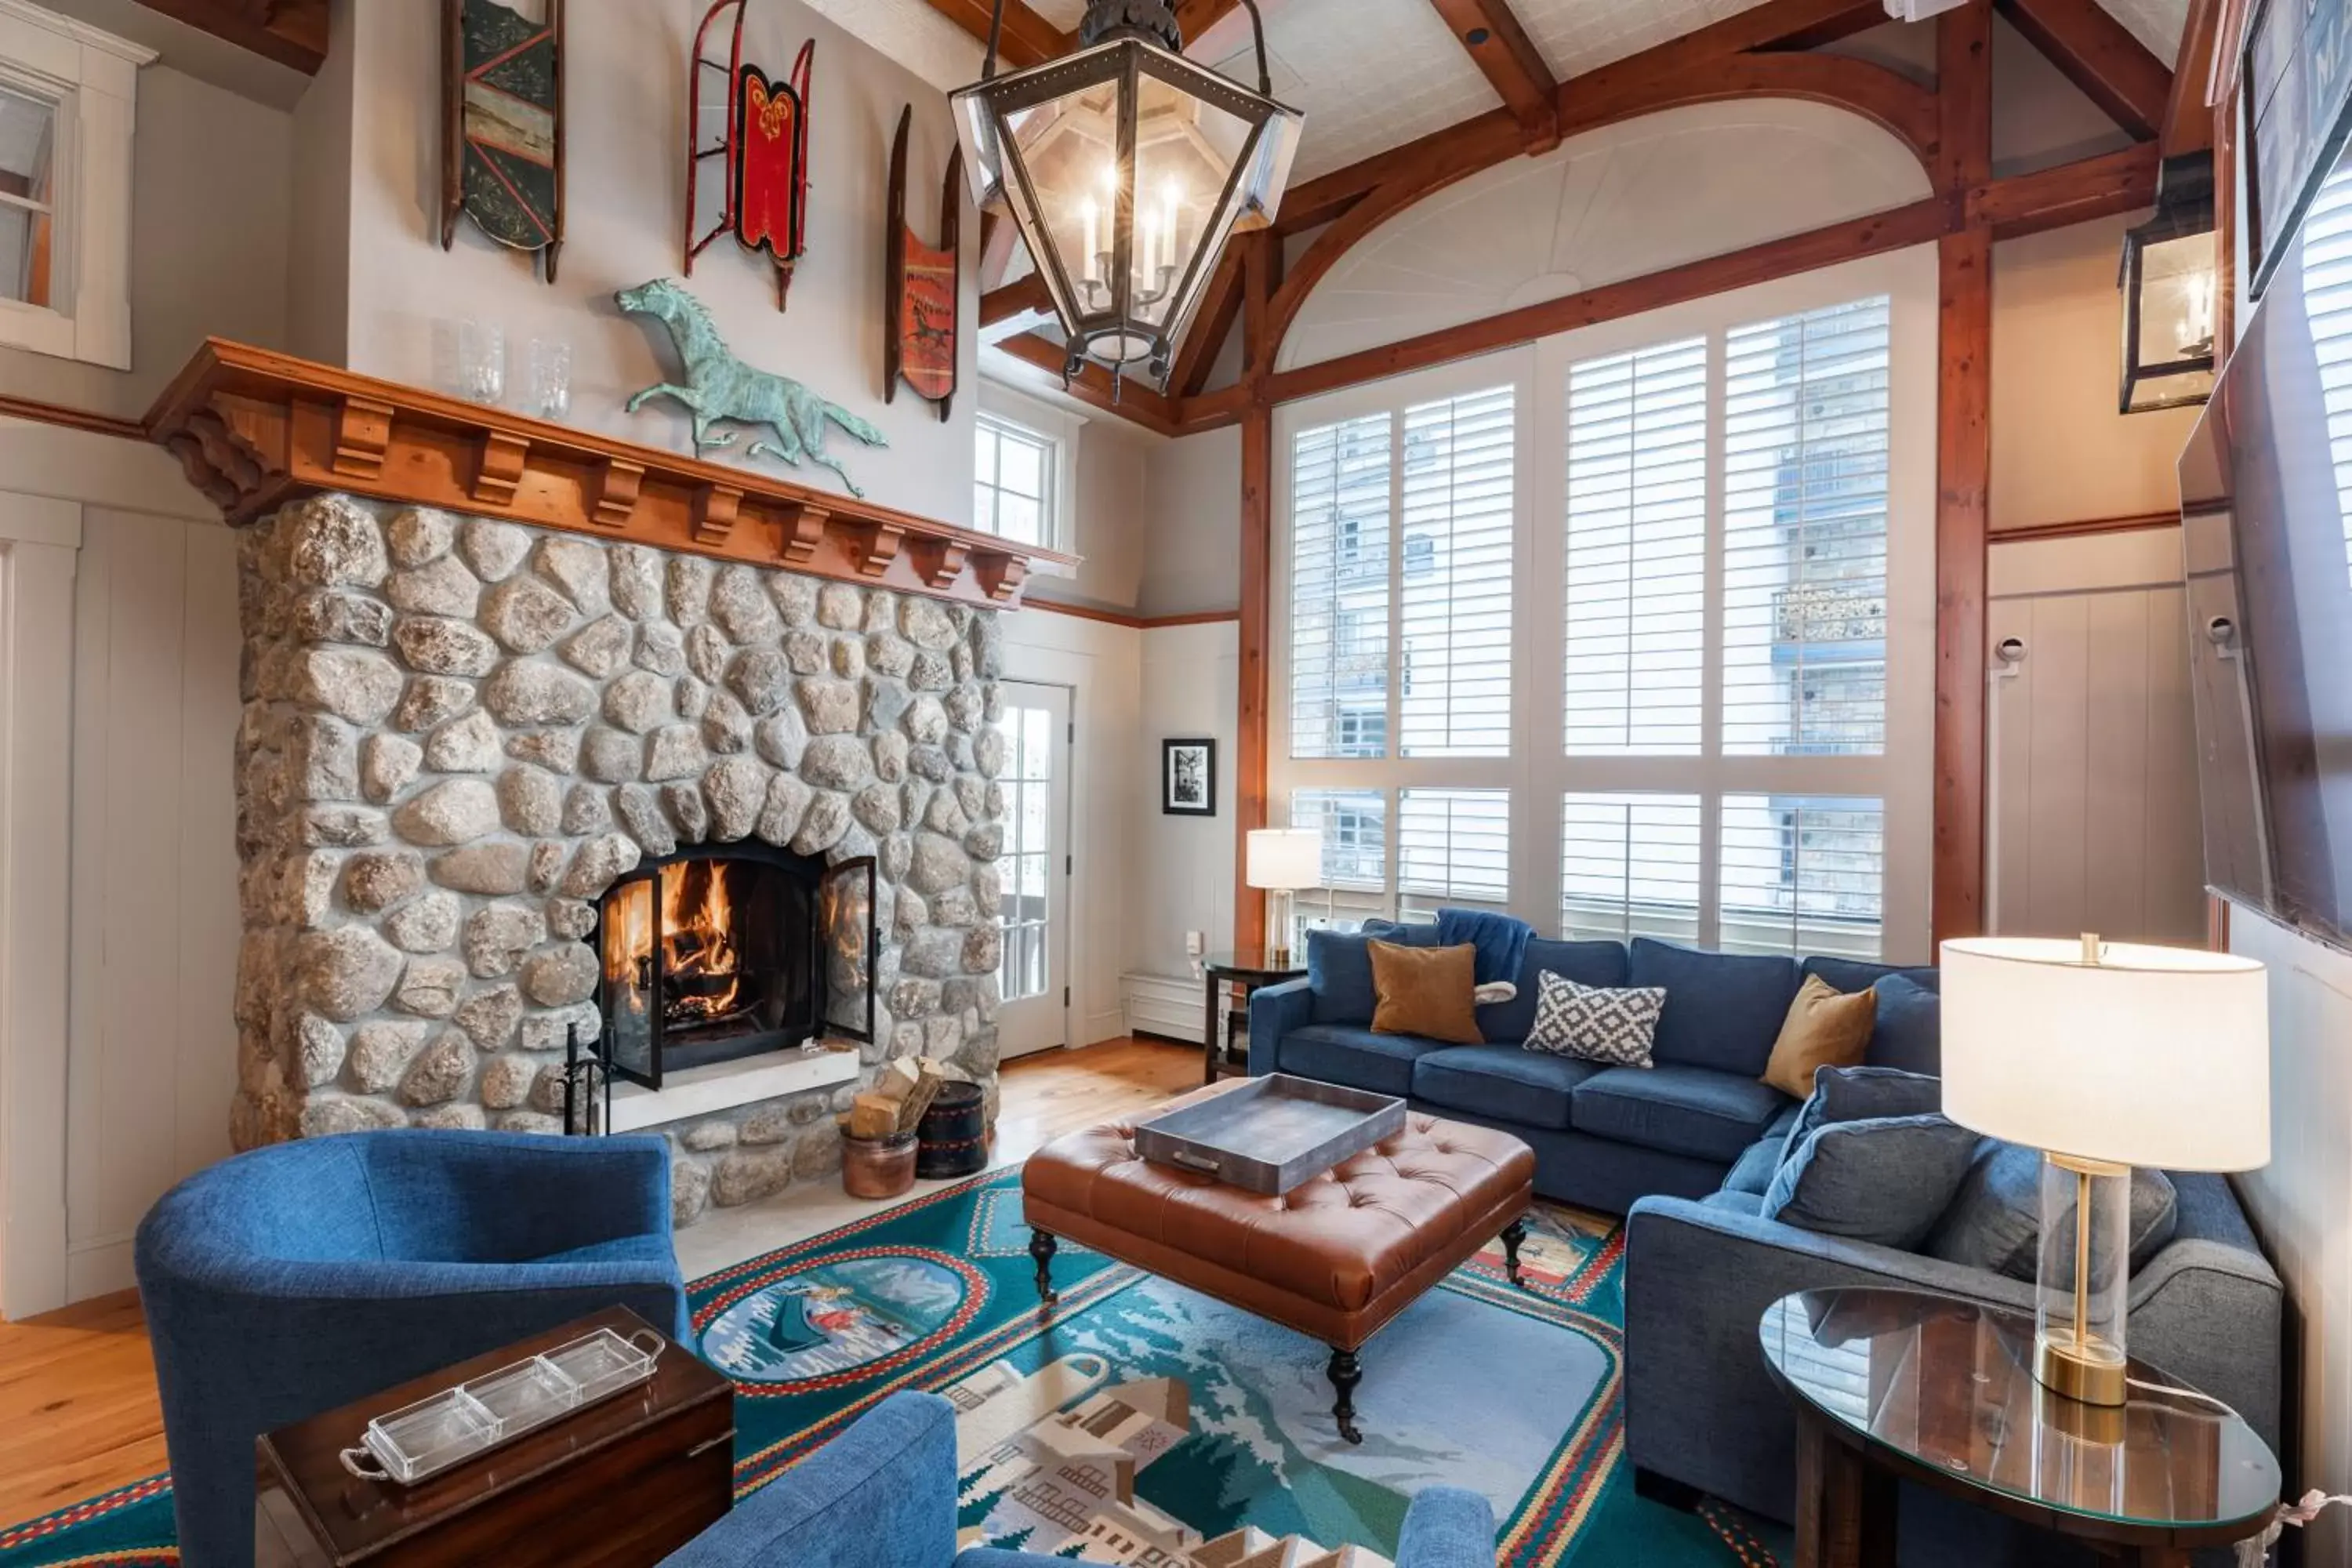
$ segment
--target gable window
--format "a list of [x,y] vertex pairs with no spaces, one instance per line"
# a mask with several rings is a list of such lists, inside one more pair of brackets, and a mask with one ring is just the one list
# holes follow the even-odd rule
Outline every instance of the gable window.
[[[1427,918],[1442,903],[1505,909],[1570,938],[1652,936],[1737,951],[1925,957],[1933,680],[1934,258],[1924,250],[1847,264],[1294,406],[1282,416],[1276,612],[1272,795],[1299,825],[1325,825],[1329,896],[1297,900],[1308,921]],[[1330,837],[1344,800],[1353,844],[1342,858]],[[1383,842],[1376,858],[1360,842],[1375,826]]]
[[154,59],[152,51],[26,3],[8,6],[6,28],[0,30],[0,343],[117,369],[131,368],[130,275],[131,153],[138,68]]
[[983,412],[977,420],[974,525],[977,530],[1033,545],[1050,545],[1049,530],[1054,502],[1055,444],[1051,438],[1022,426]]

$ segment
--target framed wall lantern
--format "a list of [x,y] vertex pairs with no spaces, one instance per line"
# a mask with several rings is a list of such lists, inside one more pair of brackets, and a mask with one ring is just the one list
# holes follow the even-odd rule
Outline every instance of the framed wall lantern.
[[[1231,237],[1271,225],[1288,178],[1304,117],[1274,100],[1255,0],[1244,0],[1256,29],[1259,81],[1255,92],[1182,58],[1181,33],[1169,0],[1089,0],[1076,54],[1000,77],[992,41],[982,80],[951,96],[967,167],[982,207],[1010,213],[1049,292],[1068,343],[1067,374],[1093,356],[1122,374],[1139,366],[1164,379]],[[1002,28],[1003,0],[998,1],[991,38]]]
[[2127,414],[2203,403],[2210,396],[2216,372],[2215,318],[2218,277],[2211,153],[2202,152],[2168,158],[2159,173],[2158,212],[2147,222],[2126,233],[2119,271],[2122,309],[2121,413]]

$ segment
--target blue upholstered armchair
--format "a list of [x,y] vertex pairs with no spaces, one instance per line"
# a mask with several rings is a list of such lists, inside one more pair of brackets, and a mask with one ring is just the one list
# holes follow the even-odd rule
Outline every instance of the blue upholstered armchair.
[[140,1225],[135,1262],[159,1377],[183,1563],[189,1568],[248,1568],[253,1560],[254,1441],[261,1433],[619,1303],[668,1331],[685,1334],[685,1289],[671,1243],[668,1155],[660,1139],[562,1140],[523,1134],[409,1130],[336,1135],[262,1148],[212,1165],[165,1194]]
[[[730,1516],[664,1562],[664,1568],[1061,1568],[1068,1560],[987,1548],[956,1553],[958,1463],[954,1409],[938,1395],[904,1391],[889,1397],[784,1476],[743,1501]],[[1396,1561],[1398,1568],[1494,1568],[1494,1521],[1486,1500],[1459,1489],[1433,1488],[1414,1499],[1405,1521]]]

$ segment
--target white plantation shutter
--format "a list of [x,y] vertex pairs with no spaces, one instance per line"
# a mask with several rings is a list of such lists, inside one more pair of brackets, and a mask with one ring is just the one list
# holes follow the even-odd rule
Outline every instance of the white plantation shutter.
[[1403,757],[1508,756],[1511,750],[1511,665],[1516,422],[1516,388],[1505,386],[1406,409],[1402,419],[1401,750]]
[[1875,960],[1882,952],[1885,857],[1883,802],[1874,798],[1801,795],[1727,795],[1722,801],[1719,946],[1725,952],[1832,954]]
[[1701,751],[1707,526],[1707,341],[1700,336],[1571,365],[1567,388],[1565,749],[1569,754],[1696,754]]
[[1408,788],[1399,791],[1397,839],[1399,915],[1433,911],[1445,904],[1503,906],[1508,902],[1509,791],[1498,789]]
[[1293,443],[1290,637],[1291,755],[1302,758],[1386,756],[1390,664],[1391,416],[1378,415],[1301,432]]
[[2352,567],[2352,177],[2337,173],[2324,183],[2315,195],[2300,237],[2304,309],[2308,319],[2324,396],[2331,452],[2347,539],[2347,565]]
[[1620,939],[1646,935],[1686,943],[1699,941],[1703,855],[1702,801],[1696,794],[1572,792],[1563,795],[1560,933],[1566,939]]
[[1890,410],[1890,300],[1879,297],[1733,329],[1726,336],[1723,750],[1729,754],[1877,754],[1884,751],[1885,721],[1886,551]]

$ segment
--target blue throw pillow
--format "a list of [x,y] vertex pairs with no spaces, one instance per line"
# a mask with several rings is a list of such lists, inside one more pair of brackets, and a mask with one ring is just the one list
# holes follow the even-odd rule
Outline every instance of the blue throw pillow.
[[1895,1069],[1865,1066],[1852,1068],[1823,1067],[1816,1069],[1813,1094],[1804,1102],[1784,1144],[1783,1161],[1793,1155],[1807,1136],[1823,1126],[1843,1121],[1940,1114],[1940,1079]]
[[[1932,1257],[2029,1282],[2035,1278],[2041,1230],[2040,1204],[2042,1156],[2035,1149],[1986,1138],[1981,1142],[1949,1207],[1929,1237],[1926,1249]],[[2134,1170],[2129,1211],[2130,1264],[2135,1272],[2171,1240],[2178,1225],[2178,1193],[2168,1177],[2159,1170]],[[2073,1210],[2070,1203],[2063,1223],[2071,1228]]]
[[1935,1227],[1968,1173],[1978,1136],[1937,1113],[1834,1122],[1809,1132],[1782,1163],[1763,1200],[1761,1216],[1808,1230],[1904,1250],[1915,1249]]
[[1410,946],[1435,945],[1434,925],[1398,925],[1384,921],[1367,921],[1360,932],[1309,930],[1307,939],[1307,968],[1314,1022],[1368,1026],[1376,1006],[1369,943],[1375,939]]
[[1637,938],[1631,943],[1628,984],[1633,988],[1664,988],[1667,999],[1656,1030],[1654,1058],[1658,1063],[1704,1067],[1749,1079],[1760,1079],[1800,984],[1796,960],[1776,955],[1726,955],[1683,947],[1648,938]]
[[1864,1058],[1866,1064],[1932,1076],[1940,1075],[1940,994],[1909,975],[1896,974],[1881,978],[1874,985],[1877,996],[1875,1024]]

